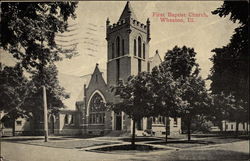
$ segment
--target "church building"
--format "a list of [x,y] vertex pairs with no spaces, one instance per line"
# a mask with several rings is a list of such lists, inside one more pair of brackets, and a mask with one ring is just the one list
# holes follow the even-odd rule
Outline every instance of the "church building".
[[[153,57],[149,57],[150,29],[150,21],[148,18],[144,24],[138,20],[131,6],[130,2],[127,3],[118,21],[118,22],[112,24],[107,18],[106,25],[107,55],[107,66],[106,77],[100,70],[97,63],[92,74],[81,77],[82,85],[77,88],[81,88],[79,96],[75,101],[75,110],[69,110],[65,109],[61,110],[57,116],[49,116],[49,124],[50,132],[59,135],[82,135],[86,134],[91,135],[103,135],[115,133],[121,134],[124,133],[131,133],[132,129],[132,121],[124,112],[118,113],[106,110],[102,103],[119,101],[118,98],[111,93],[110,87],[116,85],[118,81],[126,82],[128,77],[131,75],[136,75],[143,71],[151,71],[153,67],[158,65],[162,62],[157,50]],[[136,135],[147,135],[147,131],[151,131],[151,134],[158,135],[165,135],[165,126],[166,118],[160,116],[156,118],[145,118],[136,124]],[[174,134],[180,133],[181,126],[181,122],[180,118],[170,118],[169,128],[170,134]]]

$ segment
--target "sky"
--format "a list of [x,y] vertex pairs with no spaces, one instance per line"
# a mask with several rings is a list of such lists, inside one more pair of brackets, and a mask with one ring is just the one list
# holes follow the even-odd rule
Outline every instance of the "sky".
[[[147,17],[151,22],[151,32],[150,51],[149,49],[150,56],[153,56],[156,50],[158,50],[162,59],[166,52],[171,49],[176,45],[180,47],[184,45],[194,48],[197,54],[196,57],[201,69],[201,74],[203,78],[206,78],[210,72],[212,65],[211,61],[209,59],[214,54],[210,51],[215,48],[219,48],[228,43],[233,32],[237,25],[232,22],[227,18],[222,18],[217,15],[212,15],[210,12],[219,7],[224,2],[218,1],[181,1],[146,1],[141,2],[137,1],[131,2],[131,5],[139,22],[146,24]],[[126,1],[114,2],[116,1],[107,2],[103,1],[97,2],[98,1],[93,2],[89,1],[85,2],[81,1],[78,6],[76,14],[77,14],[77,19],[70,21],[73,30],[70,35],[75,34],[74,38],[78,39],[77,43],[79,43],[77,47],[79,55],[67,60],[62,61],[57,64],[59,71],[65,74],[76,75],[85,75],[93,72],[96,63],[99,63],[101,70],[106,70],[107,50],[107,43],[105,39],[106,29],[105,24],[108,17],[112,25],[117,22],[126,4]],[[165,13],[165,18],[169,18],[167,12],[170,12],[176,14],[187,14],[191,13],[202,14],[206,13],[207,17],[195,17],[193,23],[187,22],[183,23],[173,22],[161,22],[160,18],[154,16],[154,13]],[[72,37],[68,37],[68,39],[72,39]]]
[[[151,22],[151,38],[149,51],[149,55],[152,57],[157,49],[162,59],[166,52],[171,49],[176,45],[180,47],[184,45],[194,48],[197,54],[196,57],[201,69],[201,74],[203,78],[206,78],[210,72],[210,68],[212,67],[212,63],[209,59],[213,54],[210,50],[221,47],[229,43],[230,38],[234,30],[238,25],[230,21],[228,17],[222,18],[217,15],[212,15],[211,12],[220,6],[224,2],[220,1],[142,1],[134,1],[130,2],[135,14],[139,21],[145,24],[148,17]],[[126,4],[126,1],[80,1],[76,12],[77,18],[73,20],[71,18],[69,21],[71,31],[63,34],[59,34],[56,38],[57,42],[66,48],[70,48],[77,44],[76,49],[78,53],[77,55],[70,59],[65,59],[56,63],[59,73],[66,75],[80,76],[92,73],[97,62],[102,71],[106,70],[107,52],[107,43],[105,39],[106,33],[106,20],[108,17],[112,25],[117,22]],[[170,18],[167,13],[178,14],[186,14],[191,13],[202,14],[206,14],[208,17],[195,17],[193,22],[187,22],[183,23],[177,22],[161,22],[160,18],[154,16],[154,13],[164,13],[166,18]],[[1,60],[6,64],[13,62],[12,58],[6,54],[1,54]],[[188,19],[184,18],[185,22]]]

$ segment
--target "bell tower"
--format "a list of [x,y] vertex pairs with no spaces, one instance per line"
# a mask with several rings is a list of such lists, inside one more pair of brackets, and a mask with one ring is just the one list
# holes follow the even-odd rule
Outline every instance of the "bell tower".
[[118,81],[122,80],[123,81],[127,81],[127,78],[131,75],[136,75],[143,71],[147,71],[148,60],[149,56],[149,51],[150,31],[150,22],[148,18],[145,25],[138,21],[129,1],[128,1],[117,23],[111,24],[108,18],[106,22],[106,27],[107,53],[107,85],[116,85]]

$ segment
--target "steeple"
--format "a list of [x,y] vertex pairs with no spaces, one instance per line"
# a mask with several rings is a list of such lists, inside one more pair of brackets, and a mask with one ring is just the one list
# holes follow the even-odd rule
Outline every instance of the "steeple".
[[137,18],[134,12],[132,7],[131,6],[129,1],[127,1],[127,3],[119,19],[120,22],[121,20],[126,18],[129,17],[134,18],[132,19],[137,19]]
[[125,6],[119,18],[118,22],[112,24],[107,18],[106,25],[106,36],[108,52],[107,59],[108,57],[107,68],[107,84],[115,87],[120,80],[126,82],[130,75],[136,75],[143,71],[147,71],[148,58],[149,54],[150,28],[150,22],[148,18],[146,24],[142,23],[137,19],[129,1],[128,1]]

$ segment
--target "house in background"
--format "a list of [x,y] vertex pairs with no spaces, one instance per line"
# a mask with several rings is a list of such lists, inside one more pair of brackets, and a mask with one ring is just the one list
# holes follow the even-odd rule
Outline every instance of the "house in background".
[[15,120],[15,122],[14,122],[6,117],[5,118],[3,117],[7,114],[2,111],[0,113],[0,130],[1,128],[0,137],[1,135],[6,136],[12,136],[13,134],[13,130],[15,131],[15,135],[30,135],[31,133],[31,123],[29,119],[20,117]]
[[[222,130],[225,131],[231,132],[232,131],[236,131],[236,122],[224,121],[222,121]],[[238,130],[242,132],[246,132],[248,131],[250,126],[249,125],[246,121],[245,123],[239,123],[238,128]]]

